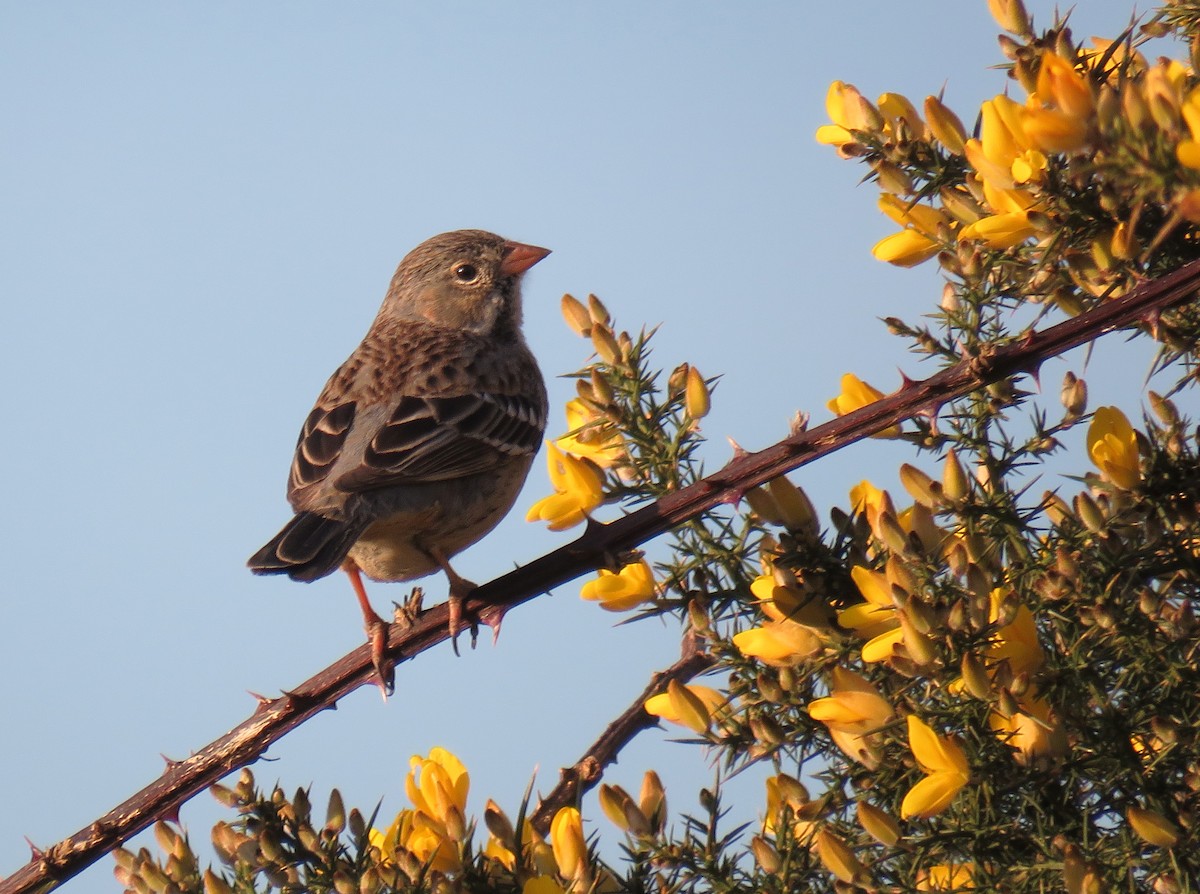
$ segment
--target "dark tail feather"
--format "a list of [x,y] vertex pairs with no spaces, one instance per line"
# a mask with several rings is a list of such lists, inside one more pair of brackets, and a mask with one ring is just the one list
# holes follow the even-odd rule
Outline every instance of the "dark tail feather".
[[312,581],[331,573],[340,565],[362,531],[361,527],[308,512],[301,512],[294,517],[279,533],[248,560],[248,565],[255,574],[286,574],[293,580]]

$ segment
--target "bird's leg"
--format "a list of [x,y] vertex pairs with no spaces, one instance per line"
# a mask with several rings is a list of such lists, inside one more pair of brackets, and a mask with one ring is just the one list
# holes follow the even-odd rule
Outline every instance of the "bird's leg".
[[359,567],[352,559],[346,559],[341,566],[348,576],[355,593],[364,618],[364,625],[371,650],[372,662],[376,672],[377,682],[385,699],[394,691],[394,665],[385,657],[389,624],[376,613],[370,603],[366,593]]
[[[477,588],[476,584],[461,577],[453,569],[444,553],[436,547],[431,547],[427,552],[445,573],[450,584],[448,603],[449,615],[449,631],[455,656],[459,655],[457,644],[457,636],[462,627],[462,602],[469,593]],[[473,620],[471,625],[472,647],[474,647],[477,637],[477,623]]]

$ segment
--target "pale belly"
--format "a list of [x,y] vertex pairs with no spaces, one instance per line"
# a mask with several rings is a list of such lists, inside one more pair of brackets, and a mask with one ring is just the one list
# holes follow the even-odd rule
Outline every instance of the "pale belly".
[[373,522],[347,554],[370,579],[381,581],[405,581],[423,577],[440,569],[430,550],[437,550],[447,559],[481,539],[503,519],[513,504],[524,480],[524,470],[518,467],[517,474],[492,475],[471,485],[463,482],[442,487],[439,501],[421,508],[405,507]]

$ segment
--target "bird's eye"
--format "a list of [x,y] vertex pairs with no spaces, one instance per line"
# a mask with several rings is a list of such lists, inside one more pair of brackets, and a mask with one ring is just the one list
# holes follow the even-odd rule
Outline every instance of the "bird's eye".
[[477,268],[473,265],[469,263],[464,263],[456,266],[453,272],[455,277],[459,282],[466,283],[471,283],[478,279],[479,274]]

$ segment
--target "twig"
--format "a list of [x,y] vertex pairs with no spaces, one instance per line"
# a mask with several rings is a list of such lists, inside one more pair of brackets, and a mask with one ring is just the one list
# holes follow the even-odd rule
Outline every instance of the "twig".
[[657,725],[657,718],[647,713],[643,706],[647,699],[662,692],[672,680],[683,682],[710,668],[716,661],[711,654],[697,650],[694,638],[689,637],[685,642],[684,655],[672,666],[655,674],[643,691],[618,718],[613,721],[575,764],[560,771],[560,781],[551,792],[542,798],[533,813],[530,821],[539,834],[546,836],[555,813],[562,807],[577,802],[580,796],[595,786],[601,778],[604,768],[615,762],[621,750],[641,731]]
[[[1070,320],[963,362],[919,382],[908,382],[897,392],[868,406],[810,430],[797,432],[761,452],[739,455],[713,475],[609,524],[591,523],[579,539],[476,589],[462,607],[470,617],[490,608],[511,609],[606,562],[606,557],[635,547],[720,504],[736,502],[748,490],[919,413],[933,413],[945,402],[1016,374],[1034,372],[1043,361],[1109,332],[1140,323],[1153,325],[1161,312],[1194,297],[1200,281],[1200,261],[1194,261],[1163,277],[1144,283],[1127,294]],[[72,877],[156,820],[176,816],[180,805],[228,773],[258,759],[271,744],[316,713],[336,706],[338,699],[370,681],[373,671],[368,646],[361,646],[282,697],[262,700],[251,717],[186,760],[171,763],[157,780],[90,825],[44,851],[36,851],[29,863],[0,883],[0,894],[23,894],[52,887]],[[425,611],[410,626],[391,625],[387,653],[398,665],[448,638],[448,610],[445,603]]]

